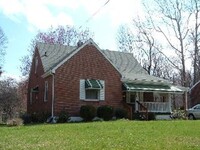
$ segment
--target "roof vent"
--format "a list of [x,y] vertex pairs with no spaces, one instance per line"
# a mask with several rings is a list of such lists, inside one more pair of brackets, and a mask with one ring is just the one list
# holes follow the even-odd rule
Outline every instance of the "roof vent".
[[40,56],[43,57],[47,57],[47,52],[45,52],[44,55]]
[[79,47],[83,45],[83,43],[80,39],[77,44],[78,48]]

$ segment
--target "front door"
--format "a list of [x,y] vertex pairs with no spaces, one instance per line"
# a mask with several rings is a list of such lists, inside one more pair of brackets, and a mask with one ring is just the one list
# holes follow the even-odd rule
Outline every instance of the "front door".
[[135,103],[136,97],[136,93],[135,92],[131,92],[130,95],[130,103]]

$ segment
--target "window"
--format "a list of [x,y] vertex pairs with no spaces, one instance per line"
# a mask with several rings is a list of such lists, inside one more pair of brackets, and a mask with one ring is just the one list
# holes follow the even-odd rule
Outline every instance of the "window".
[[103,80],[87,79],[86,80],[82,79],[80,81],[80,99],[83,100],[104,100],[105,94],[104,95],[105,91],[104,82]]
[[166,102],[167,100],[168,95],[165,93],[156,93],[155,91],[154,96],[154,101],[157,102]]
[[137,101],[143,101],[143,93],[133,92],[128,92],[127,95],[127,103],[131,103],[134,104],[136,100]]
[[44,97],[44,101],[47,101],[48,99],[48,81],[45,81],[45,86]]
[[37,85],[35,88],[31,88],[30,95],[30,104],[32,104],[34,100],[38,100],[39,87]]
[[86,89],[86,99],[99,99],[99,96],[100,90],[94,89]]
[[130,103],[135,103],[136,99],[136,93],[134,92],[135,93],[130,93]]
[[160,102],[160,94],[158,93],[154,93],[154,101],[156,102]]
[[198,104],[195,108],[194,106],[194,109],[200,109],[200,106]]
[[35,75],[37,73],[38,61],[38,57],[36,55],[35,60]]

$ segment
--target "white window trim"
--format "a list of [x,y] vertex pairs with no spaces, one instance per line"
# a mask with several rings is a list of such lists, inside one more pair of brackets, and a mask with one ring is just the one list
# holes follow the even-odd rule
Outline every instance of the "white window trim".
[[103,80],[99,80],[102,86],[102,89],[100,89],[100,94],[99,92],[100,95],[99,100],[104,101],[105,99],[105,81]]
[[86,98],[85,93],[85,79],[80,79],[80,83],[79,92],[79,96],[80,100],[85,100],[85,96]]
[[47,97],[48,93],[48,81],[45,81],[45,85],[44,96],[44,102],[48,101],[48,95]]
[[101,88],[103,89],[99,89],[98,95],[98,99],[86,99],[86,92],[85,83],[85,79],[80,79],[80,86],[79,90],[81,91],[79,91],[80,95],[79,93],[80,99],[80,100],[87,101],[101,101],[105,100],[105,81],[103,80],[99,80],[103,87]]

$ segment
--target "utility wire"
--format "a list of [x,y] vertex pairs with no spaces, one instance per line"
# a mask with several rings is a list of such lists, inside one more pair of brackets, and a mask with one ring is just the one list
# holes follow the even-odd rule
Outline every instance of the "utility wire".
[[[110,1],[111,0],[108,0],[98,9],[86,20],[84,24],[88,23],[92,18],[100,12],[102,8],[106,6]],[[82,28],[83,25],[82,24],[79,28],[79,29]]]

